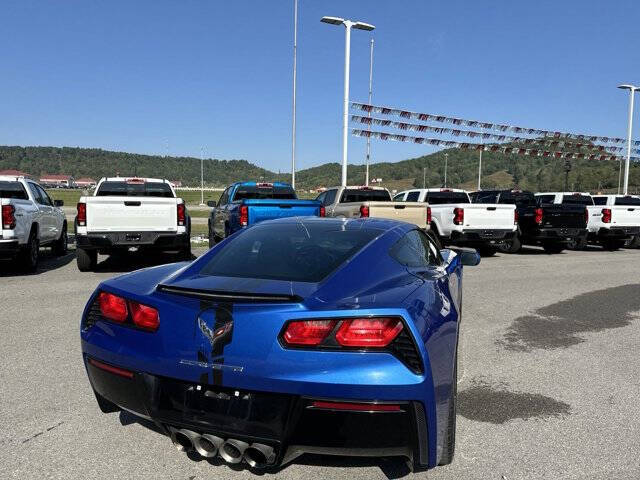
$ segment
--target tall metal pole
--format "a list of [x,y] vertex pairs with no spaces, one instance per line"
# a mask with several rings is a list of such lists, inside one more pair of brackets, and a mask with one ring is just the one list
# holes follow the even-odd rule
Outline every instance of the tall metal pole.
[[423,189],[427,188],[426,187],[426,167],[423,167]]
[[622,157],[619,157],[619,174],[618,183],[617,194],[620,194],[621,185],[622,173]]
[[447,178],[448,160],[448,153],[445,153],[445,162],[444,181],[444,186],[446,189],[447,185]]
[[[372,38],[370,41],[370,59],[369,92],[368,102],[370,106],[372,103],[372,78],[373,56],[374,41]],[[367,187],[369,184],[369,176],[370,154],[371,139],[369,135],[367,138],[366,169],[366,173],[365,184]],[[371,109],[368,112],[368,117],[371,118]],[[369,131],[371,128],[371,123],[369,123]]]
[[347,160],[348,136],[349,88],[350,60],[350,41],[351,29],[353,22],[347,20],[344,21],[345,31],[345,54],[344,77],[343,119],[343,137],[342,172],[342,186],[347,186]]
[[481,189],[481,181],[482,163],[482,159],[483,149],[484,147],[482,146],[479,153],[479,158],[478,177],[478,183],[477,190],[480,191]]
[[632,132],[633,112],[634,104],[634,98],[635,88],[630,88],[630,102],[629,107],[628,130],[627,149],[627,153],[625,165],[625,169],[623,189],[623,194],[626,195],[628,194],[628,186],[629,176],[630,160],[631,152]]
[[204,178],[203,174],[204,170],[203,167],[203,155],[204,147],[201,147],[200,158],[201,156],[201,204],[199,205],[204,205]]
[[297,65],[297,19],[298,15],[297,13],[298,1],[294,0],[294,31],[293,54],[293,90],[292,113],[292,156],[291,179],[292,188],[295,190],[295,161],[296,139],[296,87]]

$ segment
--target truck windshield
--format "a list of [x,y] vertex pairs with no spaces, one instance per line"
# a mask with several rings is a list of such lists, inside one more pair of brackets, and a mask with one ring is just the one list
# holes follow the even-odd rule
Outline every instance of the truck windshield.
[[242,185],[237,188],[233,198],[234,201],[248,199],[288,199],[295,200],[297,197],[294,191],[291,187],[271,186],[242,186]]
[[135,183],[123,181],[104,181],[98,188],[95,196],[121,196],[144,197],[154,197],[175,198],[168,184],[161,182],[145,182]]
[[563,195],[562,204],[583,205],[587,206],[594,205],[593,200],[591,196],[583,195]]
[[22,184],[18,182],[0,181],[0,198],[6,198],[15,199],[28,200],[27,194]]
[[429,204],[433,205],[442,204],[466,204],[470,202],[468,195],[464,192],[428,192],[427,195],[426,200]]
[[387,190],[367,189],[345,189],[341,198],[340,203],[356,203],[374,201],[391,201],[391,196]]
[[259,224],[243,232],[224,246],[200,271],[200,275],[265,279],[301,282],[319,282],[381,233],[381,230],[370,228],[345,228],[343,222],[327,221],[320,222]]
[[626,197],[616,197],[615,201],[615,205],[630,206],[640,206],[640,197],[624,196]]

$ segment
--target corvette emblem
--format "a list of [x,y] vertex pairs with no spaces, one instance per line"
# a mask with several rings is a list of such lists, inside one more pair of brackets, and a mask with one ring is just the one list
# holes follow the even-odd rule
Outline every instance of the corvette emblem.
[[209,327],[202,317],[198,317],[198,325],[200,329],[203,334],[209,341],[212,347],[215,347],[216,343],[221,342],[228,338],[233,328],[233,320],[229,321],[223,325],[213,329]]

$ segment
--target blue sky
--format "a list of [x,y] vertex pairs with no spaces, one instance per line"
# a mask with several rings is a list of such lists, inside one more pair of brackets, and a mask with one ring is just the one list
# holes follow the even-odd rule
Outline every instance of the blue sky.
[[[47,1],[9,0],[2,2],[0,40],[0,144],[23,145],[85,146],[144,153],[166,153],[168,143],[170,155],[198,155],[203,145],[207,156],[245,159],[276,171],[290,169],[293,0],[177,1]],[[341,159],[344,29],[319,23],[324,14],[375,23],[374,103],[421,111],[531,127],[625,137],[629,94],[615,88],[620,82],[640,82],[640,2],[581,0],[521,2],[433,1],[299,0],[298,73],[298,166],[304,168]],[[351,99],[367,101],[370,32],[355,31],[352,36]],[[396,161],[434,151],[430,147],[373,141],[372,161]],[[349,163],[364,163],[365,139],[350,137]],[[638,113],[634,137],[640,132]]]

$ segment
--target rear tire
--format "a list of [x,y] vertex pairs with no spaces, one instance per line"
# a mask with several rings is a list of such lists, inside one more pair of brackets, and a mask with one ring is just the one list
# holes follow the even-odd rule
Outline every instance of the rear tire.
[[514,254],[519,252],[522,248],[522,244],[520,239],[517,234],[513,239],[507,241],[500,245],[499,250],[504,253]]
[[640,248],[640,234],[632,237],[627,246],[627,248]]
[[458,359],[457,348],[454,363],[454,370],[451,395],[449,405],[449,415],[446,435],[441,458],[439,464],[441,466],[450,464],[453,460],[455,452],[455,447],[456,427],[457,421],[456,417],[457,413],[457,363]]
[[18,260],[22,269],[28,273],[33,273],[37,271],[39,256],[39,241],[37,237],[36,231],[32,230],[29,237],[27,244],[18,256]]
[[190,242],[181,250],[180,255],[182,259],[187,261],[191,261],[192,259],[191,243]]
[[84,272],[92,271],[96,269],[97,263],[97,250],[87,250],[78,248],[76,252],[76,256],[77,264],[79,271]]
[[602,246],[605,250],[611,251],[615,251],[623,247],[624,245],[624,240],[612,239],[606,239],[601,242]]
[[569,249],[574,250],[583,250],[586,248],[587,244],[587,237],[585,236],[581,236],[583,237],[578,237],[573,239],[569,241],[568,245],[567,245]]
[[497,251],[496,247],[484,245],[484,246],[479,247],[477,250],[479,254],[483,257],[490,257],[495,255]]
[[561,253],[564,249],[566,247],[562,244],[558,243],[544,243],[543,247],[546,253],[551,254],[557,254]]
[[60,238],[55,242],[52,249],[55,256],[65,256],[68,252],[68,242],[67,227],[65,223],[61,232]]

